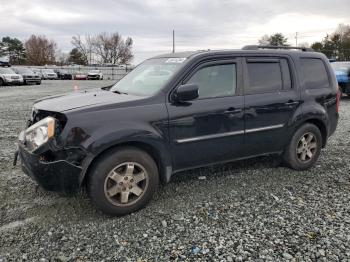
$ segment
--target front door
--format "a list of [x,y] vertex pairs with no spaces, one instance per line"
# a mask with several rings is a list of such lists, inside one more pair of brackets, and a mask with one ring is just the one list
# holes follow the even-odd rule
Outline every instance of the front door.
[[182,170],[188,168],[205,165],[210,163],[221,162],[229,160],[238,157],[243,150],[244,122],[244,99],[242,95],[242,67],[239,59],[221,60],[202,63],[193,70],[184,80],[181,84],[197,84],[199,88],[199,98],[193,101],[184,103],[172,102],[167,103],[169,114],[169,127],[174,171]]

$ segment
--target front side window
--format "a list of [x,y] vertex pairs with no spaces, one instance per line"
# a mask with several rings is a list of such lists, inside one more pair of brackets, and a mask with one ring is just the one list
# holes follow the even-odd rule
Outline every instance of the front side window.
[[16,68],[16,71],[20,74],[33,74],[33,71],[28,68]]
[[51,69],[43,69],[42,72],[44,73],[48,73],[46,74],[51,73],[56,73]]
[[147,60],[138,66],[118,82],[110,89],[110,91],[142,96],[149,96],[154,94],[162,89],[170,78],[175,75],[175,74],[186,60],[185,58],[155,58]]
[[206,98],[226,96],[234,95],[235,93],[237,83],[236,76],[236,64],[222,64],[220,65],[213,65],[202,68],[197,71],[187,82],[187,84],[194,84],[198,85],[199,91],[199,98]]
[[[283,89],[283,85],[282,72],[281,67],[279,61],[274,62],[248,62],[247,65],[249,82],[248,89],[246,93],[251,94],[260,93],[273,92],[278,91]],[[289,80],[290,82],[290,77]]]
[[325,65],[321,59],[313,58],[301,58],[301,68],[303,75],[305,84],[307,89],[324,88],[325,88],[329,87],[330,83]]

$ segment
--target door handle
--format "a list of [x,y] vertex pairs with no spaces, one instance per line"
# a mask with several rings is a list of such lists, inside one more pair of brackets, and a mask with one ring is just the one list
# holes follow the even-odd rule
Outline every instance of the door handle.
[[241,108],[237,108],[237,109],[233,107],[231,107],[227,109],[224,113],[225,114],[232,114],[239,113],[243,111]]
[[287,106],[291,106],[299,104],[299,102],[297,101],[290,101],[292,100],[288,101],[288,102],[284,104]]

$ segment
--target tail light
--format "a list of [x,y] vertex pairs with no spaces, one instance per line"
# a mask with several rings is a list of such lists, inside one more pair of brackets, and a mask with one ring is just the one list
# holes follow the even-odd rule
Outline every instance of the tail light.
[[341,91],[339,90],[338,90],[336,98],[336,112],[339,113],[339,108],[341,95]]

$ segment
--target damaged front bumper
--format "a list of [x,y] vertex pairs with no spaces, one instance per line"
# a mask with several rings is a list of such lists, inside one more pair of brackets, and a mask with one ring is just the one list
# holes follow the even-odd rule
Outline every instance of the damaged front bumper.
[[[25,145],[20,142],[18,144],[17,156],[18,155],[21,161],[22,170],[46,190],[51,191],[76,192],[79,188],[81,183],[82,177],[82,168],[71,163],[65,160],[46,161],[42,156],[34,153],[29,152],[26,148]],[[14,164],[16,164],[16,156],[15,160]]]

